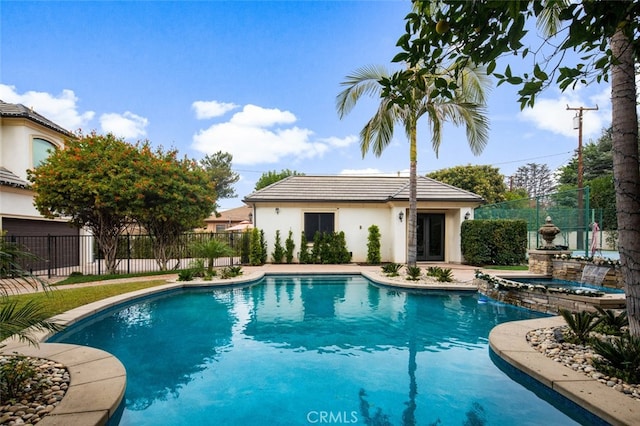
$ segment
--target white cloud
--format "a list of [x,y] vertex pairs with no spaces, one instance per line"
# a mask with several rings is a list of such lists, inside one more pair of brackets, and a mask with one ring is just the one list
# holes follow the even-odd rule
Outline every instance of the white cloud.
[[343,139],[331,137],[324,139],[315,139],[313,131],[290,125],[296,122],[296,117],[292,112],[275,109],[268,109],[253,105],[245,105],[242,110],[236,113],[226,122],[215,124],[206,129],[200,130],[193,138],[193,148],[203,153],[210,154],[220,151],[231,153],[234,164],[247,165],[276,163],[286,158],[293,160],[297,160],[321,157],[331,150],[349,145],[355,141],[352,136]]
[[20,94],[16,91],[15,86],[0,84],[0,99],[9,103],[22,104],[34,110],[51,121],[68,130],[73,131],[87,126],[96,113],[89,111],[79,114],[77,105],[78,99],[72,90],[65,89],[57,96],[44,92],[30,91]]
[[194,101],[191,108],[195,110],[197,119],[206,119],[213,118],[221,116],[230,111],[237,108],[238,105],[231,103],[225,103],[214,101]]
[[568,137],[577,137],[577,131],[574,127],[574,118],[578,110],[568,110],[567,106],[574,108],[584,107],[592,108],[598,105],[599,110],[583,110],[583,137],[596,137],[600,134],[602,129],[610,125],[611,117],[608,88],[583,100],[581,91],[567,92],[554,99],[546,98],[537,99],[534,107],[523,110],[520,116],[522,120],[531,122],[538,128]]
[[100,122],[102,131],[106,133],[111,133],[118,137],[121,137],[127,139],[134,139],[146,135],[146,128],[148,125],[148,119],[137,115],[128,111],[123,114],[111,113],[105,113],[100,116]]

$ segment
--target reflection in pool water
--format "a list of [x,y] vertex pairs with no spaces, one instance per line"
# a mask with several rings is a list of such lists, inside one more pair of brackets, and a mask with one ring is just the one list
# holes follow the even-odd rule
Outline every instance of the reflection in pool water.
[[362,424],[376,425],[549,424],[576,424],[574,420],[516,382],[491,362],[487,339],[490,329],[501,322],[537,317],[533,312],[479,298],[478,294],[410,292],[375,286],[361,276],[270,276],[248,287],[188,290],[151,297],[92,318],[54,337],[51,341],[85,344],[103,349],[117,356],[127,368],[126,405],[120,422],[125,425],[219,424],[223,425]]

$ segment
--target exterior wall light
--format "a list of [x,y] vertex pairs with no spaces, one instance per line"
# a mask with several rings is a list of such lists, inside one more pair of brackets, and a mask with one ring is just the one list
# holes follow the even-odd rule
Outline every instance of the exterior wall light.
[[280,210],[279,207],[276,207],[275,210],[276,214],[279,214]]
[[403,220],[404,216],[404,212],[400,211],[398,215],[398,217],[401,223]]
[[468,211],[467,211],[464,216],[464,220],[469,220],[470,216],[470,212]]

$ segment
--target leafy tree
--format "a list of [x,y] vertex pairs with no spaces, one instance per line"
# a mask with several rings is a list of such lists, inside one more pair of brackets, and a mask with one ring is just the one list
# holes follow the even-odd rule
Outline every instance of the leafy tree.
[[506,186],[504,182],[504,176],[500,174],[499,169],[488,165],[467,165],[465,166],[457,166],[428,173],[427,177],[446,183],[482,196],[488,203],[497,203],[505,200]]
[[[621,270],[625,283],[631,334],[640,337],[640,263],[636,260],[640,251],[640,174],[635,60],[639,57],[640,45],[636,41],[640,26],[640,1],[610,2],[584,0],[573,2],[563,0],[540,2],[521,1],[501,2],[482,0],[463,2],[456,0],[442,0],[437,2],[416,1],[412,12],[406,16],[406,32],[397,42],[402,50],[393,60],[409,64],[408,71],[397,73],[383,82],[386,93],[402,90],[413,82],[417,73],[435,74],[441,69],[443,61],[452,61],[454,73],[470,63],[487,66],[487,72],[496,76],[501,84],[505,82],[519,87],[519,101],[522,107],[533,105],[538,94],[548,86],[557,85],[561,90],[594,81],[611,81],[613,157]],[[526,24],[529,19],[536,19],[542,37],[532,39],[539,44],[525,46]],[[521,64],[524,57],[532,58],[532,66],[522,75],[515,75],[507,61],[514,58]],[[438,85],[432,95],[453,98],[456,85]],[[499,59],[508,63],[503,71],[495,72]],[[399,98],[393,102],[404,105],[404,99]]]
[[[504,195],[505,197],[505,201],[510,201],[521,200],[529,198],[529,194],[527,193],[526,189],[522,188],[514,188],[506,191]],[[526,207],[527,206],[527,202],[526,202],[522,204]]]
[[53,151],[49,157],[35,169],[28,171],[28,178],[35,193],[34,203],[39,212],[48,218],[61,217],[67,218],[78,227],[86,227],[90,229],[105,259],[107,273],[115,274],[117,263],[116,255],[118,239],[125,229],[131,222],[132,209],[145,187],[139,187],[140,175],[138,147],[129,144],[122,139],[110,134],[103,136],[93,132],[86,135],[79,133],[76,138],[71,138],[66,141],[65,149]]
[[257,181],[254,189],[257,191],[286,178],[290,176],[302,176],[305,174],[299,172],[287,169],[284,169],[279,172],[275,171],[276,170],[263,173],[261,177]]
[[211,212],[214,206],[214,188],[206,173],[193,161],[186,159],[178,160],[176,150],[164,151],[160,148],[154,151],[147,142],[140,147],[138,167],[139,178],[135,183],[139,193],[131,217],[144,227],[151,239],[154,256],[161,270],[166,270],[170,259],[175,258],[178,242],[183,233],[200,226],[202,222]]
[[[232,164],[233,156],[229,153],[220,151],[206,156],[200,160],[200,165],[206,172],[210,180],[214,183],[217,199],[235,198],[237,195],[233,186],[240,179],[240,175],[232,170]],[[219,207],[216,202],[215,210]]]
[[[390,91],[385,89],[383,82],[389,79],[389,73],[382,67],[371,66],[362,68],[347,77],[341,85],[346,87],[337,97],[335,102],[340,119],[351,111],[363,94],[380,97],[380,104],[375,114],[366,124],[360,132],[360,145],[363,158],[370,149],[378,158],[392,140],[395,126],[398,122],[403,126],[409,142],[410,183],[409,188],[408,240],[407,264],[411,266],[416,265],[417,253],[416,225],[417,221],[417,123],[422,116],[426,115],[431,126],[432,146],[437,156],[442,139],[442,128],[445,122],[449,122],[466,127],[469,146],[474,154],[480,154],[488,140],[488,127],[485,115],[485,100],[484,93],[487,82],[476,68],[467,67],[454,79],[450,78],[446,69],[438,69],[431,73],[423,73],[419,61],[405,75],[409,78],[402,87],[396,87]],[[455,87],[450,98],[432,96],[434,89],[442,85]]]
[[529,163],[526,165],[518,168],[512,178],[512,188],[523,188],[532,197],[536,197],[546,195],[550,193],[555,189],[556,185],[551,171],[546,164]]

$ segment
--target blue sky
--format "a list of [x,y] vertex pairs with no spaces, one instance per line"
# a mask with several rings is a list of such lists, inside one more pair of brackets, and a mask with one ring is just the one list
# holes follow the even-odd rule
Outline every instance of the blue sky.
[[[233,154],[233,167],[242,177],[235,187],[239,198],[219,201],[222,210],[240,206],[242,197],[250,193],[264,171],[289,169],[308,174],[395,174],[408,170],[408,144],[402,129],[397,129],[394,141],[379,159],[371,154],[362,159],[357,134],[376,109],[376,100],[365,99],[342,121],[335,111],[335,98],[346,75],[360,67],[373,64],[393,66],[390,61],[399,49],[394,45],[404,30],[404,17],[410,8],[410,1],[201,1],[181,2],[159,1],[22,1],[0,0],[0,100],[29,106],[69,130],[111,132],[132,142],[148,138],[154,145],[178,149],[181,154],[196,159],[221,150]],[[471,155],[462,129],[446,126],[438,159],[431,148],[429,129],[424,121],[418,131],[418,170],[420,174],[458,165],[489,164],[508,176],[527,163],[546,164],[553,170],[570,160],[579,136],[572,123],[575,113],[565,107],[600,107],[599,111],[585,111],[584,142],[597,138],[610,123],[610,94],[608,85],[592,85],[561,93],[552,87],[539,98],[535,108],[520,112],[515,89],[506,85],[492,89],[488,107],[491,130],[489,144],[480,157]]]

